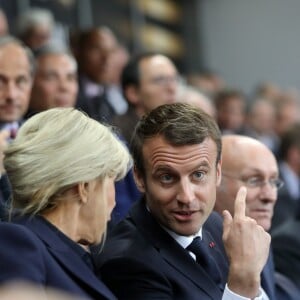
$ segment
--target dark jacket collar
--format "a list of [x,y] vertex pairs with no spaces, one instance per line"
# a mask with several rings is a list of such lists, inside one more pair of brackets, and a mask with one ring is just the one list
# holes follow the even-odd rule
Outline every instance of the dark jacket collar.
[[22,224],[28,228],[36,234],[44,243],[48,249],[51,254],[60,262],[62,266],[70,272],[81,281],[94,290],[108,299],[116,299],[114,295],[110,291],[96,276],[94,276],[90,269],[84,262],[79,255],[72,250],[67,243],[62,242],[59,236],[52,230],[47,225],[42,219],[42,217],[36,216],[32,217],[24,216],[22,217],[14,218],[14,223]]
[[[213,299],[220,299],[222,296],[222,292],[218,287],[208,276],[202,268],[194,260],[187,251],[178,244],[157,222],[151,214],[146,208],[145,201],[141,200],[133,207],[130,213],[130,216],[140,232],[158,250],[164,259],[178,271],[209,295]],[[202,234],[209,240],[213,238],[207,230],[203,228]],[[215,245],[213,255],[219,255],[221,252],[218,245]],[[227,269],[220,270],[226,277],[225,282],[227,278]]]

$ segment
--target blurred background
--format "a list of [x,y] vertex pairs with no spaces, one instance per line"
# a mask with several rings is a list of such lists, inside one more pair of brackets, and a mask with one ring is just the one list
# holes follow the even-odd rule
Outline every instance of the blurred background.
[[288,88],[298,89],[300,81],[298,74],[300,67],[300,40],[296,29],[300,27],[300,20],[298,16],[300,11],[300,1],[294,0],[254,0],[250,1],[228,0],[113,0],[0,0],[0,6],[7,15],[12,34],[15,29],[15,18],[30,7],[40,7],[50,9],[54,15],[57,24],[56,35],[64,35],[67,39],[71,31],[101,25],[108,25],[132,53],[144,50],[156,50],[170,56],[175,62],[180,72],[186,74],[208,71],[214,71],[224,78],[228,85],[238,88],[249,94],[262,82],[272,82],[282,88]]

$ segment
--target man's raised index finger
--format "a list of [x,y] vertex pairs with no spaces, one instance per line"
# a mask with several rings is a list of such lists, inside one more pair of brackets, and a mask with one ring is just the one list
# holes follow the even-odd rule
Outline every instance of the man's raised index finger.
[[234,210],[234,217],[238,217],[242,218],[245,217],[246,213],[246,199],[247,191],[246,187],[242,186],[239,190],[236,197],[235,201]]

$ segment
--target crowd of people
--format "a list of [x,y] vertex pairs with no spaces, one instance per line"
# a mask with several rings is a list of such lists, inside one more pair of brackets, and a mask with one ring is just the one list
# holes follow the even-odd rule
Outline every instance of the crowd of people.
[[300,293],[300,257],[298,246],[297,230],[300,225],[300,98],[296,90],[286,91],[271,83],[262,83],[250,97],[237,89],[227,86],[226,80],[216,73],[207,71],[197,74],[181,74],[172,59],[161,53],[145,51],[131,54],[108,26],[104,26],[72,32],[68,41],[58,41],[52,36],[56,20],[48,10],[33,8],[18,17],[15,34],[11,35],[4,12],[0,13],[0,239],[0,292],[11,293],[19,286],[41,298],[54,294],[62,300],[73,296],[79,299],[148,299],[297,300]]

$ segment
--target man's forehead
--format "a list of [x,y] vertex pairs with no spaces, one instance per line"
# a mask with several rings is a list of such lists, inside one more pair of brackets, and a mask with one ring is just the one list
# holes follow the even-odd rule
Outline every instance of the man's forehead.
[[7,68],[8,67],[13,67],[28,68],[29,71],[30,69],[30,61],[25,49],[21,46],[17,44],[12,43],[10,44],[4,45],[0,47],[0,66]]
[[26,55],[25,50],[22,46],[17,43],[12,42],[1,46],[0,47],[0,54],[11,54],[11,51],[15,51],[17,52],[24,53],[24,55]]
[[[77,68],[76,62],[72,57],[65,53],[55,53],[49,54],[51,53],[47,54],[46,54],[38,58],[37,61],[38,67],[42,66],[46,66],[50,65],[52,67],[56,69],[64,69],[66,62],[75,72]],[[53,61],[63,61],[64,65],[56,64],[53,65]]]
[[141,60],[139,64],[139,67],[140,71],[145,72],[149,70],[156,70],[161,73],[162,73],[166,70],[159,68],[162,65],[166,65],[177,73],[176,67],[170,59],[162,55],[153,55],[155,56],[146,57]]
[[166,162],[190,162],[193,160],[204,158],[209,161],[213,160],[215,161],[217,153],[217,148],[215,143],[211,138],[206,138],[203,142],[195,144],[189,145],[173,145],[167,141],[163,136],[157,136],[146,140],[142,148],[144,160],[151,164],[154,164]]

